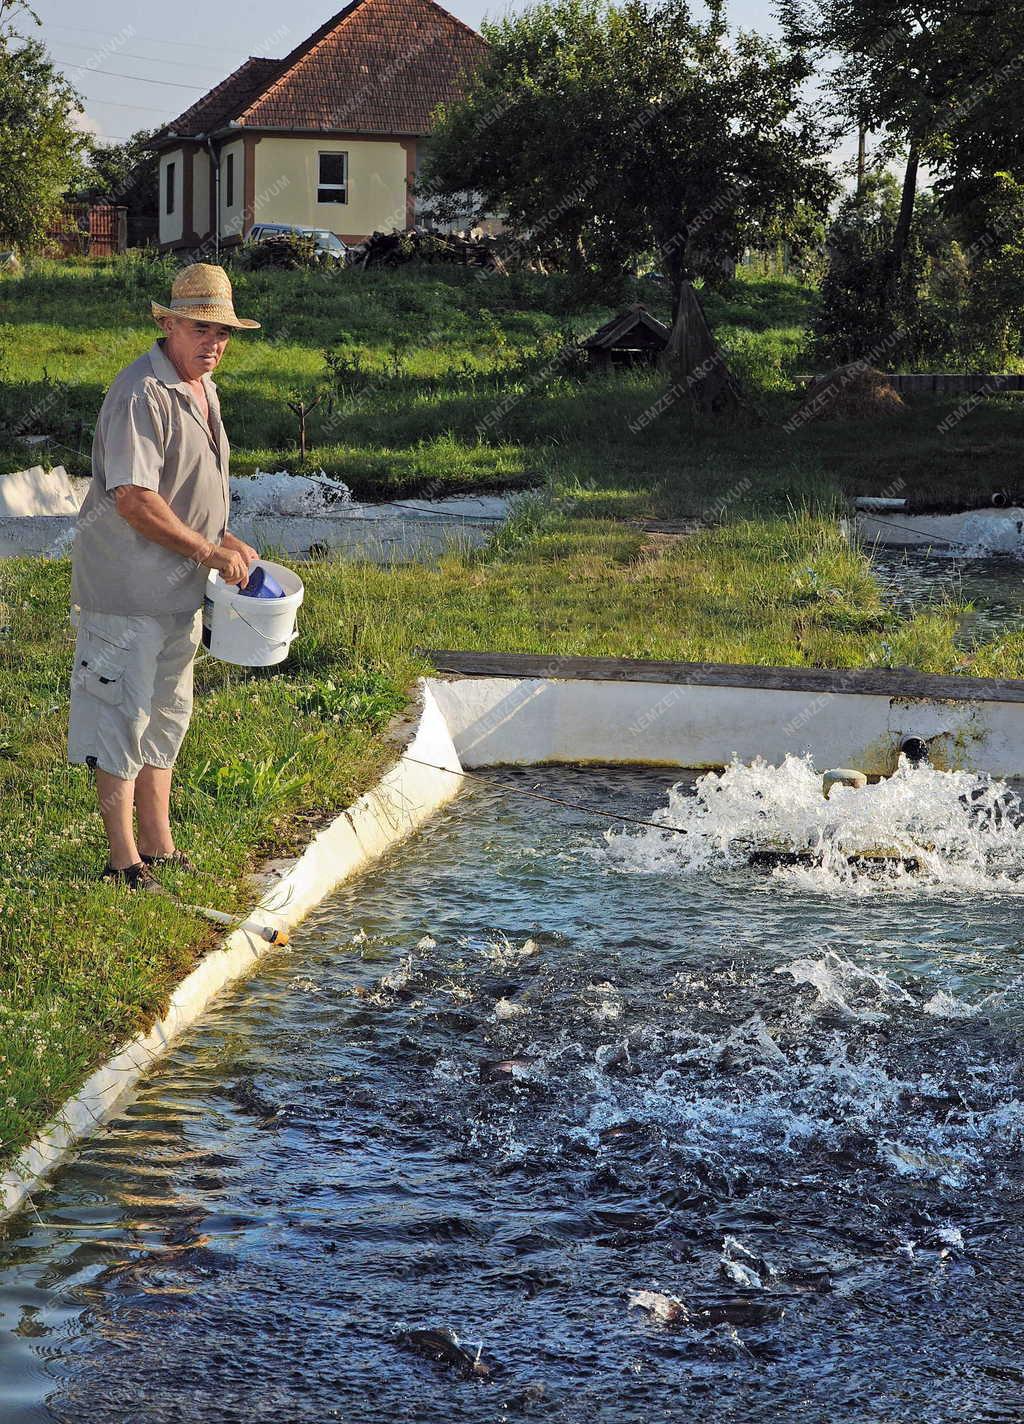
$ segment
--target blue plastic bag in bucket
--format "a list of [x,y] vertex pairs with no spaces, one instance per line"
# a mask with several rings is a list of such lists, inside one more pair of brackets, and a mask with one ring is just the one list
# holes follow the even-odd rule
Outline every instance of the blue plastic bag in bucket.
[[270,666],[283,661],[296,635],[297,610],[304,598],[304,583],[294,571],[268,560],[260,560],[250,569],[247,589],[224,583],[216,571],[210,573],[207,583],[203,614],[203,643],[215,658],[236,665],[254,667]]

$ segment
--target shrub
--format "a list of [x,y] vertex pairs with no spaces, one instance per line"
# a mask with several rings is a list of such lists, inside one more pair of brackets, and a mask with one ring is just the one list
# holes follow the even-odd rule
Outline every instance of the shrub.
[[304,270],[321,266],[314,237],[300,234],[282,233],[269,237],[261,242],[244,244],[234,257],[233,262],[240,270],[258,271],[270,268],[289,270]]

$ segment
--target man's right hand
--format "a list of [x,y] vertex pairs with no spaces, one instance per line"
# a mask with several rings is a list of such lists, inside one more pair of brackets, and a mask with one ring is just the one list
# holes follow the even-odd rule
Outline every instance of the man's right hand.
[[224,583],[238,585],[242,588],[246,588],[248,581],[248,566],[244,557],[238,551],[228,548],[223,544],[213,549],[203,562],[206,567],[216,570]]

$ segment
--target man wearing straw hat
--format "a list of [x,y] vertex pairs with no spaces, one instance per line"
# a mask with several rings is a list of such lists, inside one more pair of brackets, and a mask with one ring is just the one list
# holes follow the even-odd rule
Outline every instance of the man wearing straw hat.
[[235,316],[230,280],[222,267],[199,263],[184,268],[173,282],[170,306],[152,303],[152,313],[165,335],[116,377],[101,406],[92,450],[93,480],[80,512],[73,549],[72,600],[80,611],[71,685],[69,760],[93,768],[110,855],[102,877],[132,889],[161,890],[150,866],[165,864],[194,868],[174,843],[169,817],[172,769],[191,716],[193,662],[201,634],[201,610],[208,571],[214,568],[226,582],[245,586],[256,551],[227,531],[229,450],[212,375],[234,330],[258,328],[260,323]]

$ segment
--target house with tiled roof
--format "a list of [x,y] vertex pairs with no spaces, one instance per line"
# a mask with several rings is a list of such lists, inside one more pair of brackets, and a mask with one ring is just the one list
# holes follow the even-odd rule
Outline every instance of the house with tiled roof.
[[165,249],[225,246],[241,242],[254,222],[291,224],[329,230],[351,243],[374,232],[412,225],[415,212],[412,190],[437,105],[456,101],[486,51],[486,40],[432,0],[353,0],[283,59],[252,58],[153,137],[153,147],[159,150],[159,242]]

